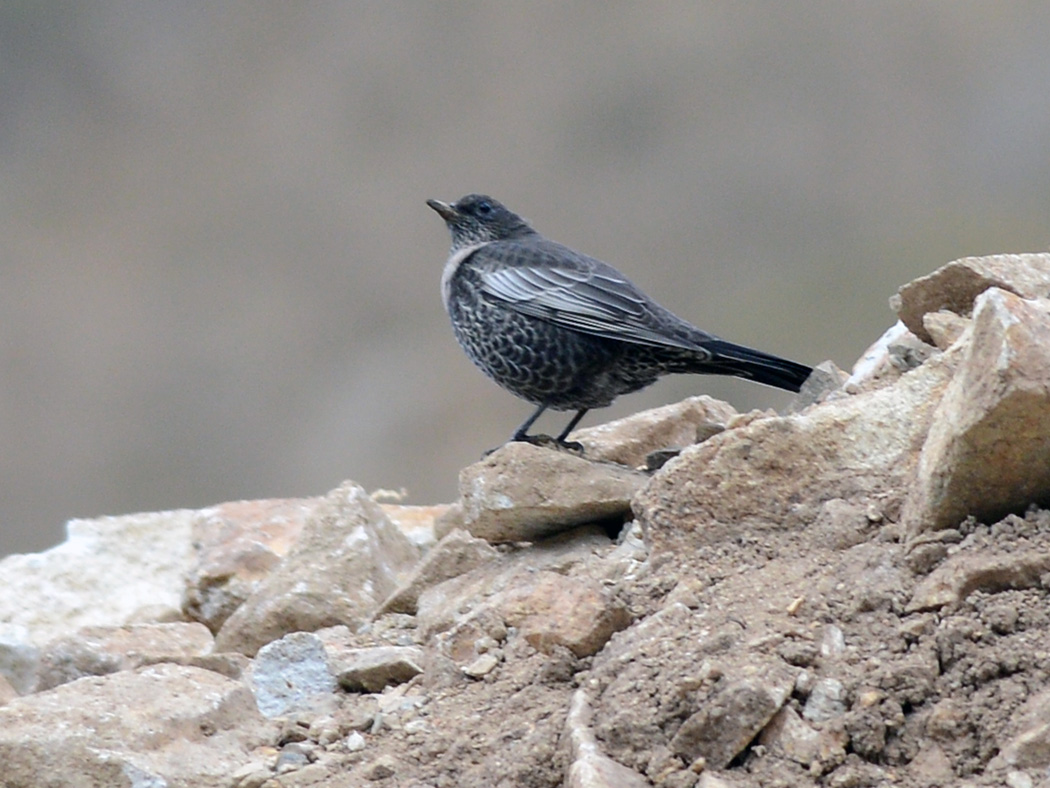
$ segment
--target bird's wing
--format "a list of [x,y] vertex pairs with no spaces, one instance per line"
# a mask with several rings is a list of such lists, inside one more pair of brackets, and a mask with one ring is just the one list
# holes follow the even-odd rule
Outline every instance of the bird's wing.
[[678,320],[648,300],[631,282],[607,265],[587,258],[587,265],[561,265],[550,255],[542,263],[493,267],[480,271],[483,290],[521,313],[546,320],[561,326],[601,337],[639,344],[651,344],[699,351],[696,341],[671,335],[654,317],[654,308],[662,311],[669,319]]

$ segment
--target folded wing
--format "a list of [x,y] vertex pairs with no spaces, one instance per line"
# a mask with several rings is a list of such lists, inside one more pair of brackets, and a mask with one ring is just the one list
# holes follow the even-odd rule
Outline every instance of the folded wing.
[[[567,264],[559,264],[560,255],[547,255],[541,264],[501,266],[481,271],[482,287],[488,294],[503,301],[516,311],[572,329],[601,337],[639,344],[664,346],[703,352],[703,348],[685,335],[699,332],[651,302],[628,280],[606,264],[589,258],[579,261],[570,257]],[[668,319],[682,323],[682,336],[676,336],[668,330]],[[655,319],[654,310],[661,310],[661,320]]]

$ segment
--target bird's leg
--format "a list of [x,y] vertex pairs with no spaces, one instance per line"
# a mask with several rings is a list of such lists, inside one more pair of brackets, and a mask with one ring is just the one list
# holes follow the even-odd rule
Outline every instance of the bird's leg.
[[580,443],[567,441],[567,437],[582,419],[589,409],[584,408],[577,411],[563,431],[555,438],[556,442],[564,447],[582,451],[583,447]]
[[534,413],[527,418],[518,428],[512,436],[510,441],[517,441],[534,442],[533,438],[527,434],[529,429],[548,407],[546,404],[541,404]]

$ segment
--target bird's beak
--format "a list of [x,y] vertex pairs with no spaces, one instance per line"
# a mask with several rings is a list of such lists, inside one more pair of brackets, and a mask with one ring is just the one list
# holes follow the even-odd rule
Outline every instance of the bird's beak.
[[427,199],[427,205],[438,213],[445,221],[452,221],[459,217],[459,213],[453,205],[437,200],[431,199]]

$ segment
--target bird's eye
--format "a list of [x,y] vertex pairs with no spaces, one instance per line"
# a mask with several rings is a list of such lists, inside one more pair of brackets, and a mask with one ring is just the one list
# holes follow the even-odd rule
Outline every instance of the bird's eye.
[[476,209],[476,213],[481,216],[487,216],[491,214],[493,210],[492,204],[486,201],[482,201],[477,204]]

